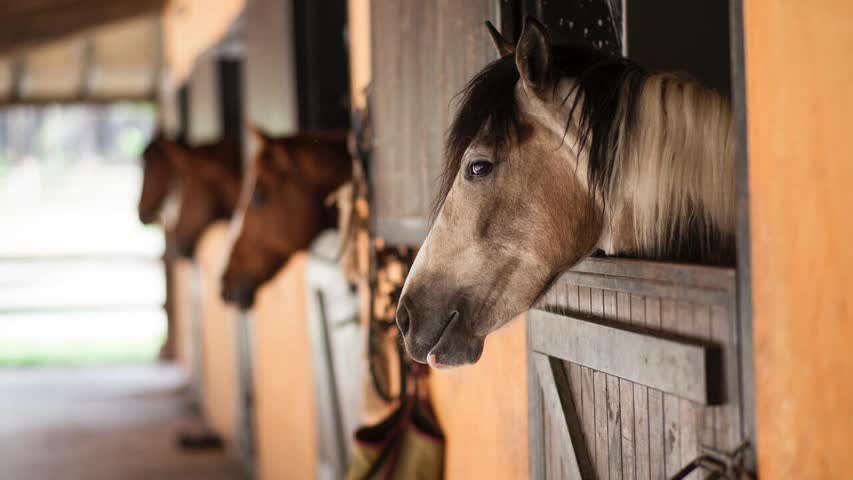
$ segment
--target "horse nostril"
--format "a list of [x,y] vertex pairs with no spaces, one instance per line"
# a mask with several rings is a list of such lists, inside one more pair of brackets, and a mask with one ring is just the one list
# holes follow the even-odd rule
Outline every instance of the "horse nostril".
[[220,295],[222,299],[225,303],[232,303],[234,300],[228,282],[223,281],[221,287],[220,291]]
[[192,258],[194,253],[194,244],[187,242],[177,242],[176,248],[178,255],[184,258]]
[[400,304],[397,309],[396,322],[404,338],[408,333],[410,325],[410,315],[408,310],[403,301],[401,300]]

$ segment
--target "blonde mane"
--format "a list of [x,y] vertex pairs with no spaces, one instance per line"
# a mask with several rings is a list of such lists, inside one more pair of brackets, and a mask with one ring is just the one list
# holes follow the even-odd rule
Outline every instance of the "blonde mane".
[[735,141],[731,108],[726,98],[694,82],[669,74],[656,74],[646,78],[635,102],[631,116],[620,115],[621,142],[616,145],[614,168],[607,194],[609,213],[622,208],[622,218],[630,222],[633,244],[623,245],[631,253],[646,257],[663,258],[682,255],[684,249],[697,250],[700,257],[709,258],[731,255],[727,250],[732,249],[735,229]]

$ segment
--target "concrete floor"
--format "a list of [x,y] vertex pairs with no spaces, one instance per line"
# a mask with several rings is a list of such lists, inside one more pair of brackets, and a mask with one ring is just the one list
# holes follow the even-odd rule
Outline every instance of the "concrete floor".
[[183,378],[177,370],[168,366],[151,365],[147,366],[26,369],[0,369],[0,480],[234,480],[245,478],[237,461],[222,452],[183,452],[175,447],[175,438],[179,432],[199,429],[198,421],[186,406]]

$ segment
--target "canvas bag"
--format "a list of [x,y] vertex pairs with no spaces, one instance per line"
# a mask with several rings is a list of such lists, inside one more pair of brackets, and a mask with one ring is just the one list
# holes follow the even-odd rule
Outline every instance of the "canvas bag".
[[351,464],[348,478],[352,480],[397,479],[404,480],[437,480],[443,478],[445,439],[433,411],[427,392],[427,383],[428,367],[416,363],[411,370],[408,392],[401,399],[400,404],[386,419],[375,425],[361,428],[356,431]]

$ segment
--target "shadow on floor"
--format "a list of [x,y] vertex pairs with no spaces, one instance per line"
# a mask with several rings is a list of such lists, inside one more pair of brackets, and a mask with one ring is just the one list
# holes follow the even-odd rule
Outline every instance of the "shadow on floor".
[[197,429],[200,422],[187,406],[183,377],[176,368],[164,365],[67,368],[0,369],[0,478],[13,480],[243,480],[245,476],[236,459],[223,452],[183,452],[175,447],[175,440],[179,432]]

